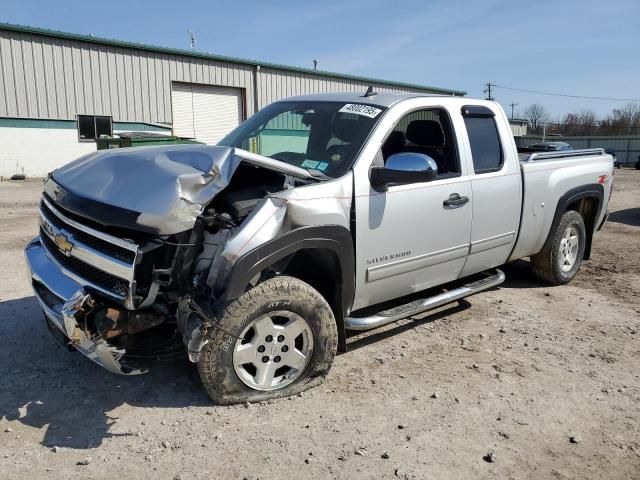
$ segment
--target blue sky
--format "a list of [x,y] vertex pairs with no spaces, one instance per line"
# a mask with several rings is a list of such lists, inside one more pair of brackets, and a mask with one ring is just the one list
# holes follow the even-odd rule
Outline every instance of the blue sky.
[[[577,1],[547,0],[446,0],[398,1],[382,0],[264,1],[188,0],[165,2],[160,1],[112,0],[101,2],[82,0],[3,0],[0,21],[178,48],[189,48],[187,28],[194,30],[197,37],[197,50],[276,63],[310,67],[314,58],[319,59],[319,69],[464,90],[471,96],[480,98],[486,81],[517,88],[594,96],[640,98],[640,0]],[[516,111],[531,103],[542,103],[555,117],[567,111],[591,109],[602,115],[622,103],[616,102],[549,97],[497,89],[494,97],[503,104],[520,103]]]

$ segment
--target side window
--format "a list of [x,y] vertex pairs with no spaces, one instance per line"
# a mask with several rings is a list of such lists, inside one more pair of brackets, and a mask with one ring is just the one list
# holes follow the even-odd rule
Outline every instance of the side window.
[[444,178],[461,175],[460,164],[449,116],[445,109],[438,108],[418,110],[410,113],[400,119],[381,147],[382,155],[385,161],[390,156],[396,153],[407,152],[421,153],[430,156],[437,164],[439,177]]
[[496,124],[493,115],[489,116],[465,116],[465,123],[470,143],[475,174],[499,171],[502,167],[503,163],[503,154],[498,133]]

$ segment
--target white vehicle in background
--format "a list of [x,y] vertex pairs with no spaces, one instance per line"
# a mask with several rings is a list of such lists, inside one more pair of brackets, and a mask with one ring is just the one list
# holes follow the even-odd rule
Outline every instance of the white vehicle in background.
[[320,382],[329,371],[337,349],[347,350],[346,331],[372,329],[502,284],[505,275],[495,267],[528,256],[536,274],[554,286],[569,282],[590,253],[593,235],[605,221],[612,186],[613,160],[600,149],[518,154],[506,115],[497,103],[469,98],[404,94],[377,94],[370,90],[363,95],[353,93],[304,96],[282,100],[263,109],[230,133],[218,146],[186,145],[98,151],[56,170],[46,182],[40,209],[40,235],[25,247],[34,290],[51,330],[64,341],[113,373],[141,373],[134,359],[156,339],[169,345],[174,337],[198,366],[203,384],[212,399],[220,403],[255,401],[298,393]]

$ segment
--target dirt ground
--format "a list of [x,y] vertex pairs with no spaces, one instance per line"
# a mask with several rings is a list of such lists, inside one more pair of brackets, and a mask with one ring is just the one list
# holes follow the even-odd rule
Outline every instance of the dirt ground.
[[249,406],[219,407],[211,404],[200,385],[196,369],[186,361],[158,365],[148,375],[130,378],[112,375],[56,343],[47,330],[28,283],[21,248],[35,233],[39,182],[0,184],[0,478],[147,478],[163,479],[406,478],[559,478],[640,478],[640,171],[617,171],[609,223],[595,236],[593,256],[570,285],[550,288],[534,279],[523,260],[504,268],[508,280],[502,287],[417,319],[403,321],[372,333],[351,338],[349,352],[338,356],[326,383],[298,397]]

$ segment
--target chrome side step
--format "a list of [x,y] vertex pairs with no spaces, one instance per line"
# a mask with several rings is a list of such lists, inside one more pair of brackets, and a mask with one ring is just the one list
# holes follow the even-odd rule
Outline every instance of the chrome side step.
[[505,281],[505,274],[500,270],[495,269],[495,272],[484,278],[449,291],[438,294],[431,297],[416,300],[407,304],[380,312],[374,315],[366,317],[354,317],[350,316],[345,318],[345,328],[351,330],[366,330],[376,328],[401,319],[424,312],[461,299],[499,285]]

